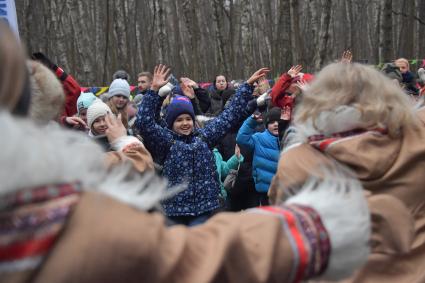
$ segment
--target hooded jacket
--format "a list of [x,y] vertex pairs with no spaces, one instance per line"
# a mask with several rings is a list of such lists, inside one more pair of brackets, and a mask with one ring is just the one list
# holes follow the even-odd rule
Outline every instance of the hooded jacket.
[[[359,132],[344,136],[335,135],[330,138],[321,138],[307,142],[296,142],[284,149],[279,164],[277,173],[273,181],[269,194],[272,199],[284,199],[292,194],[307,179],[309,174],[330,161],[335,160],[346,165],[354,171],[364,187],[368,191],[375,197],[384,197],[392,199],[381,211],[389,215],[388,220],[372,217],[374,221],[374,231],[378,233],[372,238],[372,253],[365,267],[349,280],[343,282],[425,282],[425,201],[424,197],[425,191],[424,182],[425,168],[425,107],[416,112],[420,123],[418,131],[410,126],[403,128],[399,138],[390,138],[386,133],[379,129],[369,131]],[[372,204],[370,208],[373,212],[375,208]]]
[[252,173],[255,183],[255,187],[258,192],[264,193],[268,192],[271,181],[276,171],[279,158],[279,146],[278,137],[271,134],[267,129],[260,133],[256,131],[257,124],[256,120],[251,117],[249,117],[244,123],[240,129],[237,136],[236,141],[238,145],[245,147],[252,151],[253,153]]

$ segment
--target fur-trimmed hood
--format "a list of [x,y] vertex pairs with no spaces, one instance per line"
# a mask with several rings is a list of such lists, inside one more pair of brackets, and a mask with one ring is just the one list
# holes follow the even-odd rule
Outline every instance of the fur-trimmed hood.
[[20,119],[12,116],[2,110],[0,114],[0,131],[2,135],[0,142],[0,162],[1,166],[0,175],[0,197],[21,190],[31,189],[38,186],[76,182],[81,183],[83,189],[103,192],[134,207],[145,210],[153,207],[170,194],[165,192],[166,182],[151,173],[141,175],[133,171],[130,163],[125,163],[108,170],[104,161],[105,156],[100,147],[92,141],[85,135],[81,133],[63,129],[56,125],[50,124],[42,128],[28,119]]
[[57,120],[65,102],[65,95],[61,84],[54,73],[42,64],[36,61],[28,61],[27,64],[30,76],[31,98],[30,109],[29,114],[32,119],[42,124],[46,124],[51,120]]

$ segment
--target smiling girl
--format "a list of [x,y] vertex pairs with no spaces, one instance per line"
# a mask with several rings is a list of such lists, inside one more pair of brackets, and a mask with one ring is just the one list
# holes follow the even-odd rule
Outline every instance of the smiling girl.
[[94,139],[103,147],[105,151],[110,151],[111,149],[108,139],[106,135],[106,131],[108,128],[105,118],[108,113],[112,113],[111,109],[104,103],[100,99],[96,99],[93,103],[87,110],[87,121],[89,129],[89,136]]
[[169,71],[165,66],[160,65],[155,68],[151,89],[144,98],[140,106],[136,124],[143,136],[144,141],[154,157],[163,165],[162,175],[168,178],[168,187],[187,184],[187,189],[177,194],[172,198],[163,203],[165,214],[174,221],[181,224],[192,225],[203,223],[222,206],[220,195],[220,185],[217,172],[214,155],[212,151],[215,145],[234,127],[238,127],[250,113],[246,111],[248,101],[252,99],[253,83],[266,74],[269,69],[263,68],[254,73],[248,81],[239,88],[235,97],[227,108],[217,117],[209,122],[205,128],[199,129],[194,126],[195,118],[193,106],[188,98],[183,96],[174,97],[167,109],[165,118],[167,126],[163,128],[157,121],[159,107],[164,99],[158,90],[167,83]]

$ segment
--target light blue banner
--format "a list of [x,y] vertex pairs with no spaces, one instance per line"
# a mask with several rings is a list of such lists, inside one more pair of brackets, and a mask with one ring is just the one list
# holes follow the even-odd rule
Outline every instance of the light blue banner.
[[17,36],[19,39],[19,34],[17,18],[16,11],[15,1],[13,0],[0,0],[0,18],[6,21]]

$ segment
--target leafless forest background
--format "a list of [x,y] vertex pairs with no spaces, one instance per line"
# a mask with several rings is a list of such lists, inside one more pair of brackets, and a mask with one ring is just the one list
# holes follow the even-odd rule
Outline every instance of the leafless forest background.
[[273,77],[293,64],[302,64],[307,71],[314,71],[324,64],[337,58],[345,48],[352,50],[357,60],[365,60],[373,65],[400,57],[423,59],[425,54],[425,0],[126,0],[16,0],[21,39],[26,45],[29,52],[42,51],[78,79],[82,85],[109,85],[113,73],[118,69],[125,69],[131,76],[134,84],[138,71],[151,70],[156,63],[161,62],[172,66],[175,76],[185,75],[200,81],[211,81],[216,73],[224,73],[233,79],[245,78],[255,69],[264,66],[272,67]]

